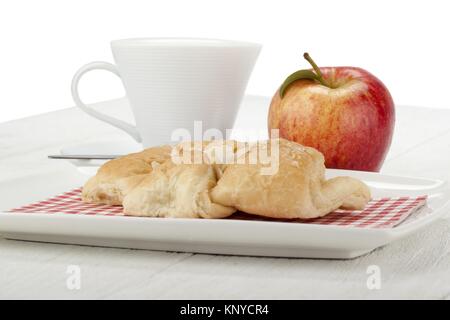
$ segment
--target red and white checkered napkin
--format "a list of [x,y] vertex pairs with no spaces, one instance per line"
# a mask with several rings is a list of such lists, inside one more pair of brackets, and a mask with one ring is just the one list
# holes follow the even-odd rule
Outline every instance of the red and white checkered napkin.
[[[359,211],[343,210],[337,210],[321,218],[302,220],[298,219],[294,220],[267,219],[242,213],[238,213],[230,217],[231,219],[248,220],[281,221],[286,221],[326,225],[334,225],[352,227],[375,228],[391,228],[399,224],[414,212],[426,204],[427,196],[413,197],[386,198],[371,200],[367,205],[364,210]],[[51,198],[17,208],[11,209],[10,212],[25,213],[34,213],[92,215],[117,216],[124,216],[123,211],[121,206],[117,206],[90,204],[82,202],[81,197],[81,188],[73,190]]]

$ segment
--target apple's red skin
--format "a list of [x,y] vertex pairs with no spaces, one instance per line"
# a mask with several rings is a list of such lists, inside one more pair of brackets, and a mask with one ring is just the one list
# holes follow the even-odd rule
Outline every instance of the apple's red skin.
[[269,112],[268,122],[269,134],[271,129],[279,129],[280,137],[297,142],[303,145],[314,147],[324,154],[326,168],[372,171],[379,171],[390,146],[394,130],[395,118],[394,102],[388,90],[380,80],[365,70],[353,67],[327,67],[320,68],[325,79],[333,84],[334,88],[330,88],[311,80],[299,80],[292,83],[287,89],[283,98],[276,92],[272,100]]

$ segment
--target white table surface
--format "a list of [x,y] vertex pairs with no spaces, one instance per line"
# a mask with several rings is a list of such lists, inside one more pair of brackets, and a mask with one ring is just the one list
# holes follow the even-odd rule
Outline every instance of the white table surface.
[[[47,298],[78,299],[82,298],[221,299],[237,299],[394,298],[439,298],[450,299],[450,222],[448,215],[422,231],[354,260],[322,260],[244,257],[165,252],[37,243],[0,239],[0,298]],[[58,171],[76,175],[76,168],[64,161],[47,160],[46,155],[58,153],[61,147],[82,142],[115,139],[127,139],[125,133],[93,119],[74,107],[59,111],[0,124],[0,183],[18,179],[26,180],[32,175]],[[386,173],[443,179],[450,179],[450,110],[443,110],[398,106],[396,130],[392,147],[382,170]],[[262,97],[247,97],[237,121],[236,126],[265,127],[268,100]],[[110,114],[130,118],[126,100],[120,99],[94,105],[101,110],[107,110]],[[69,265],[78,265],[81,270],[81,290],[69,290],[66,285],[67,275],[66,270]],[[369,290],[366,283],[368,277],[367,268],[376,264],[381,270],[381,289]],[[64,188],[64,183],[53,174],[48,183],[57,190]],[[41,196],[38,185],[36,189],[36,201]]]

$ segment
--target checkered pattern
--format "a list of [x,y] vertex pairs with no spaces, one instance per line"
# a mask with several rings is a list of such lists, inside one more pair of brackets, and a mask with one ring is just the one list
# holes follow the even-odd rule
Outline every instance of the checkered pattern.
[[391,228],[398,225],[415,212],[426,204],[427,195],[417,197],[382,198],[369,201],[364,210],[344,210],[338,209],[323,217],[319,218],[304,220],[306,219],[296,219],[292,220],[282,219],[262,219],[259,217],[240,213],[235,215],[235,219],[250,220],[281,221],[286,221],[313,224],[341,226],[348,227],[373,228]]
[[[409,216],[420,208],[425,205],[427,196],[420,196],[417,197],[384,198],[370,201],[367,205],[364,210],[357,211],[345,210],[337,210],[321,218],[305,220],[297,219],[293,220],[279,219],[267,219],[242,213],[238,213],[231,216],[230,219],[249,220],[278,221],[285,221],[314,224],[368,228],[391,228],[401,223]],[[124,216],[123,211],[121,206],[117,206],[90,204],[84,203],[81,199],[81,187],[46,200],[41,201],[10,210],[10,212],[25,213],[71,214],[92,215],[119,216]]]
[[101,205],[85,203],[81,200],[81,188],[78,188],[39,202],[34,203],[10,210],[10,212],[29,213],[43,213],[54,214],[56,213],[71,214],[92,215],[123,216],[123,210],[122,206]]

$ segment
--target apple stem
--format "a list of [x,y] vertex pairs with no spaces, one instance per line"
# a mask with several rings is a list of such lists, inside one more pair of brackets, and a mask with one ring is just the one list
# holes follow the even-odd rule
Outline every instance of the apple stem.
[[303,55],[304,58],[310,63],[314,70],[317,76],[317,80],[323,85],[329,87],[331,87],[328,83],[323,77],[323,75],[320,69],[314,61],[306,51]]

